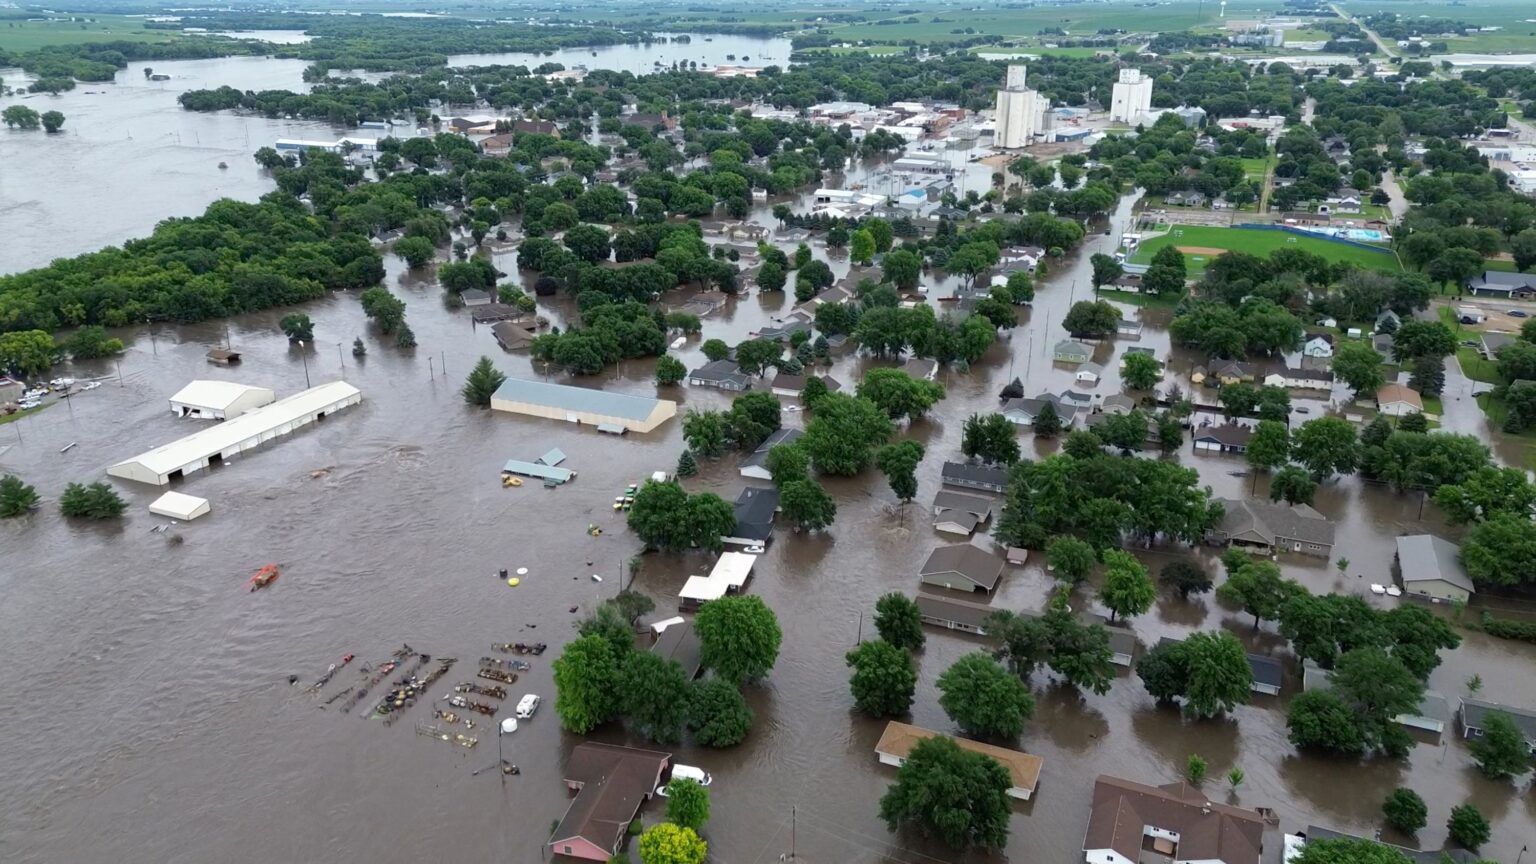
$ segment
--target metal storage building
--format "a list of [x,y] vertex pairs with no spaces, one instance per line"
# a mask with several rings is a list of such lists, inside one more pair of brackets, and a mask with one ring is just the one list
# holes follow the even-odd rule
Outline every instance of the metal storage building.
[[276,398],[273,390],[266,388],[226,381],[199,379],[191,382],[169,398],[171,410],[178,417],[221,420],[232,419],[256,408],[271,404]]
[[649,432],[676,415],[677,404],[670,400],[630,395],[577,386],[565,385],[528,379],[508,378],[492,396],[491,406],[494,410],[628,431]]
[[111,476],[157,485],[167,485],[171,481],[225,460],[303,427],[341,409],[361,402],[361,391],[346,382],[336,381],[317,386],[290,396],[109,467],[106,472]]

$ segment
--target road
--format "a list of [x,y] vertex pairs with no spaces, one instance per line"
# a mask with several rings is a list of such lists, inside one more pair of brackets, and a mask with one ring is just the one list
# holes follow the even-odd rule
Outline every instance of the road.
[[1359,20],[1345,12],[1336,4],[1330,4],[1330,8],[1342,19],[1357,24],[1389,59],[1399,57],[1395,47],[1390,45],[1376,33],[1363,25]]

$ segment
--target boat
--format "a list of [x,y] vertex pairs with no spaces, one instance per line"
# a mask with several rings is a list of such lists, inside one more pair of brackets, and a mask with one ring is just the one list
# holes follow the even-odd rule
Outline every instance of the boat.
[[251,578],[248,583],[252,592],[267,587],[280,576],[278,566],[274,564],[268,564],[259,569]]

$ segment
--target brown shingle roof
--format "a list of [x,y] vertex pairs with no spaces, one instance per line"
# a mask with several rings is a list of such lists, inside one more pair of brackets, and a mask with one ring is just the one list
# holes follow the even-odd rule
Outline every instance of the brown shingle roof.
[[953,736],[895,721],[890,721],[875,748],[877,753],[886,754],[905,759],[916,744],[929,738],[942,737],[950,738],[964,750],[981,754],[995,759],[1008,770],[1014,787],[1032,792],[1036,787],[1043,762],[1039,756]]
[[584,742],[573,749],[565,774],[567,783],[581,788],[552,836],[551,847],[578,836],[603,849],[615,851],[642,803],[652,792],[671,759],[672,754],[593,742]]
[[1209,801],[1199,790],[1183,782],[1156,787],[1102,774],[1096,780],[1093,795],[1093,808],[1083,846],[1083,850],[1110,849],[1133,861],[1139,860],[1144,825],[1175,832],[1180,836],[1175,860],[1223,861],[1227,864],[1259,864],[1262,847],[1263,820],[1256,812]]

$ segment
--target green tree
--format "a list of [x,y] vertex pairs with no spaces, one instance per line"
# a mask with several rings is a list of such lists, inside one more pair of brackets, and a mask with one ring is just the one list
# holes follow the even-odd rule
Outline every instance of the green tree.
[[677,483],[648,480],[641,486],[627,515],[627,526],[651,549],[666,551],[681,551],[695,546],[718,549],[722,538],[735,528],[734,509],[712,492],[689,496]]
[[783,486],[792,481],[809,479],[809,458],[801,448],[792,444],[780,444],[770,448],[765,461],[765,465],[775,486],[782,490]]
[[638,844],[639,855],[643,864],[703,864],[707,857],[708,851],[707,843],[691,828],[677,825],[670,822],[662,822],[645,831],[640,837]]
[[552,665],[556,696],[556,708],[563,729],[578,734],[584,734],[615,717],[620,706],[618,690],[621,670],[609,641],[601,636],[584,636],[568,644]]
[[463,397],[467,403],[488,408],[494,394],[506,380],[506,376],[495,368],[489,357],[482,356],[477,362],[468,376],[462,392]]
[[1474,852],[1491,838],[1491,830],[1489,824],[1478,808],[1471,804],[1464,804],[1453,808],[1447,823],[1448,834],[1454,842]]
[[1510,715],[1501,711],[1489,711],[1482,724],[1483,734],[1472,741],[1471,746],[1474,759],[1485,775],[1497,779],[1521,776],[1531,769],[1531,754],[1525,736],[1515,724]]
[[1258,469],[1272,470],[1286,464],[1289,460],[1291,448],[1289,430],[1285,423],[1273,420],[1261,420],[1256,426],[1248,443],[1246,458],[1250,465]]
[[680,455],[675,472],[678,477],[686,478],[695,476],[698,472],[698,467],[697,462],[691,450],[685,448]]
[[922,648],[925,640],[919,607],[912,599],[898,592],[890,592],[880,597],[875,604],[874,623],[881,639],[899,648],[910,651]]
[[1075,585],[1085,580],[1097,563],[1097,556],[1092,546],[1078,538],[1070,536],[1063,536],[1052,539],[1046,547],[1048,567],[1057,578],[1070,584]]
[[1032,427],[1036,436],[1041,438],[1048,439],[1052,438],[1059,434],[1063,426],[1061,419],[1055,408],[1053,403],[1047,402],[1036,416]]
[[1181,643],[1188,672],[1186,712],[1201,719],[1229,712],[1237,705],[1246,703],[1250,697],[1252,671],[1241,643],[1228,632],[1196,632]]
[[1276,501],[1283,501],[1293,505],[1298,504],[1311,505],[1314,499],[1317,483],[1305,469],[1294,465],[1286,465],[1273,478],[1270,489],[1270,499]]
[[1389,826],[1405,834],[1412,835],[1427,825],[1427,808],[1422,798],[1410,788],[1399,787],[1386,798],[1383,804],[1383,813]]
[[1366,746],[1384,750],[1391,755],[1405,755],[1412,746],[1411,740],[1394,720],[1396,716],[1416,710],[1423,696],[1424,684],[1403,662],[1380,647],[1366,646],[1347,651],[1339,657],[1332,678],[1334,689],[1354,713]]
[[1364,752],[1365,743],[1355,716],[1339,695],[1330,690],[1309,690],[1292,699],[1288,712],[1287,722],[1290,742],[1299,749],[1314,749],[1348,755]]
[[693,684],[693,693],[689,701],[689,713],[688,727],[697,743],[710,747],[730,747],[741,742],[750,730],[754,717],[737,684],[718,678],[711,678]]
[[0,333],[0,371],[26,378],[36,377],[50,369],[58,358],[59,350],[52,337],[44,330],[26,330]]
[[655,383],[662,386],[675,385],[687,377],[687,369],[681,361],[670,355],[663,355],[658,358],[655,373]]
[[716,338],[712,338],[705,341],[701,346],[701,350],[707,359],[713,362],[724,359],[730,355],[730,346],[722,340]]
[[739,683],[765,677],[772,668],[778,655],[782,634],[774,612],[756,595],[733,595],[711,601],[703,606],[696,617],[695,628],[700,641],[702,663],[722,678]]
[[855,265],[868,265],[872,263],[875,252],[875,241],[873,235],[867,230],[861,229],[853,232],[851,236],[850,259]]
[[1511,253],[1518,271],[1524,273],[1536,264],[1536,229],[1526,228],[1508,239]]
[[630,651],[624,662],[619,681],[619,702],[634,731],[653,742],[675,745],[681,738],[681,733],[688,716],[688,699],[691,694],[690,679],[678,662],[647,651]]
[[1006,791],[1013,785],[1008,770],[987,755],[964,750],[950,738],[941,736],[922,740],[915,745],[898,771],[897,779],[880,801],[879,814],[889,830],[893,832],[904,823],[914,824],[927,833],[938,836],[949,847],[957,850],[969,847],[1002,848],[1006,843],[1012,808]]
[[1411,864],[1410,859],[1392,847],[1372,840],[1351,838],[1347,839],[1310,839],[1292,860],[1291,864]]
[[1200,785],[1207,775],[1208,765],[1205,759],[1198,754],[1191,754],[1186,761],[1186,778],[1191,785]]
[[13,475],[7,474],[0,478],[0,518],[11,518],[30,512],[38,507],[39,497],[34,488]]
[[874,717],[892,717],[904,715],[911,708],[916,680],[915,666],[909,653],[881,639],[864,642],[846,655],[846,664],[854,670],[849,681],[856,710]]
[[1128,353],[1123,358],[1121,372],[1122,383],[1130,390],[1152,390],[1162,378],[1162,366],[1153,356],[1142,353]]
[[767,339],[751,339],[741,343],[736,347],[735,358],[741,371],[749,375],[759,375],[768,367],[778,362],[783,353],[783,348],[778,342]]
[[934,404],[945,397],[945,389],[935,382],[924,379],[915,379],[901,370],[882,368],[869,371],[857,388],[857,397],[869,400],[886,412],[891,419],[907,418],[914,420],[926,413]]
[[1332,361],[1332,371],[1335,377],[1344,382],[1358,397],[1373,395],[1384,385],[1384,377],[1381,369],[1382,356],[1365,342],[1345,342],[1336,351]]
[[908,291],[917,288],[921,277],[922,261],[916,254],[906,249],[898,249],[890,252],[881,260],[881,267],[883,280],[892,284],[899,290]]
[[120,339],[109,336],[105,328],[97,325],[86,325],[81,327],[63,343],[63,349],[75,361],[96,359],[122,353],[126,348]]
[[830,475],[851,476],[860,472],[871,461],[876,447],[883,445],[894,430],[885,412],[869,400],[840,393],[830,393],[821,399],[799,442],[819,472]]
[[728,426],[725,416],[716,411],[701,411],[690,408],[685,414],[683,422],[684,437],[689,447],[699,455],[710,459],[717,458],[725,452],[728,441]]
[[1462,543],[1462,561],[1473,581],[1481,585],[1518,586],[1536,583],[1536,524],[1527,517],[1510,513],[1495,513],[1485,521],[1475,524]]
[[1096,290],[1106,285],[1111,285],[1123,275],[1123,266],[1111,256],[1100,253],[1096,253],[1090,256],[1090,263],[1092,267],[1092,284]]
[[666,817],[668,822],[697,831],[708,821],[710,810],[709,790],[695,780],[687,778],[673,778],[666,786]]
[[819,483],[806,477],[779,484],[781,496],[780,507],[785,518],[793,523],[796,531],[807,531],[822,530],[832,525],[836,515],[836,502]]
[[1323,480],[1336,473],[1349,474],[1355,471],[1359,461],[1360,450],[1353,425],[1347,420],[1337,417],[1319,417],[1305,422],[1293,433],[1293,454],[1296,460],[1310,470],[1316,479]]
[[965,421],[962,433],[962,453],[968,458],[979,459],[990,464],[1010,465],[1018,461],[1020,453],[1015,426],[1002,414],[992,413],[984,417],[973,414]]
[[886,477],[891,489],[904,504],[916,497],[918,489],[916,475],[916,469],[924,455],[924,448],[918,441],[907,439],[881,447],[875,454],[876,465]]
[[1062,326],[1074,337],[1101,338],[1113,335],[1118,328],[1121,317],[1120,311],[1112,303],[1102,301],[1080,301],[1072,305],[1062,322]]
[[392,250],[412,268],[420,267],[432,261],[436,251],[433,244],[429,239],[419,236],[406,236],[396,241]]
[[1255,630],[1265,620],[1275,619],[1286,600],[1305,591],[1297,582],[1283,577],[1277,565],[1267,560],[1246,560],[1246,554],[1233,549],[1223,560],[1229,564],[1228,580],[1217,589],[1216,594],[1219,599],[1239,605],[1255,619]]
[[936,684],[941,694],[939,702],[947,714],[966,734],[1015,740],[1022,732],[1025,723],[1033,713],[1034,698],[1017,676],[1010,674],[986,652],[974,652],[963,656],[940,676]]
[[1233,767],[1228,773],[1227,778],[1231,789],[1235,791],[1245,780],[1245,772],[1239,767]]
[[26,106],[18,105],[11,105],[0,111],[0,118],[8,128],[19,128],[25,130],[37,129],[40,124],[40,118],[38,112]]
[[1410,319],[1403,322],[1393,333],[1393,354],[1400,362],[1423,357],[1441,358],[1454,353],[1456,348],[1456,336],[1447,325],[1439,321],[1424,321]]
[[1099,600],[1111,611],[1110,622],[1122,617],[1132,617],[1143,614],[1150,609],[1156,597],[1156,589],[1145,567],[1132,554],[1116,549],[1104,551],[1103,557],[1106,567],[1104,583],[1099,592]]
[[1159,574],[1159,580],[1178,591],[1183,599],[1188,599],[1191,594],[1200,594],[1210,591],[1214,585],[1209,573],[1205,567],[1194,561],[1188,560],[1172,561],[1163,567]]
[[102,482],[97,482],[87,485],[69,483],[60,499],[60,509],[64,516],[102,520],[120,517],[128,506],[112,487]]
[[39,118],[46,133],[57,133],[61,129],[65,122],[65,115],[58,111],[54,110],[50,110],[42,113]]

